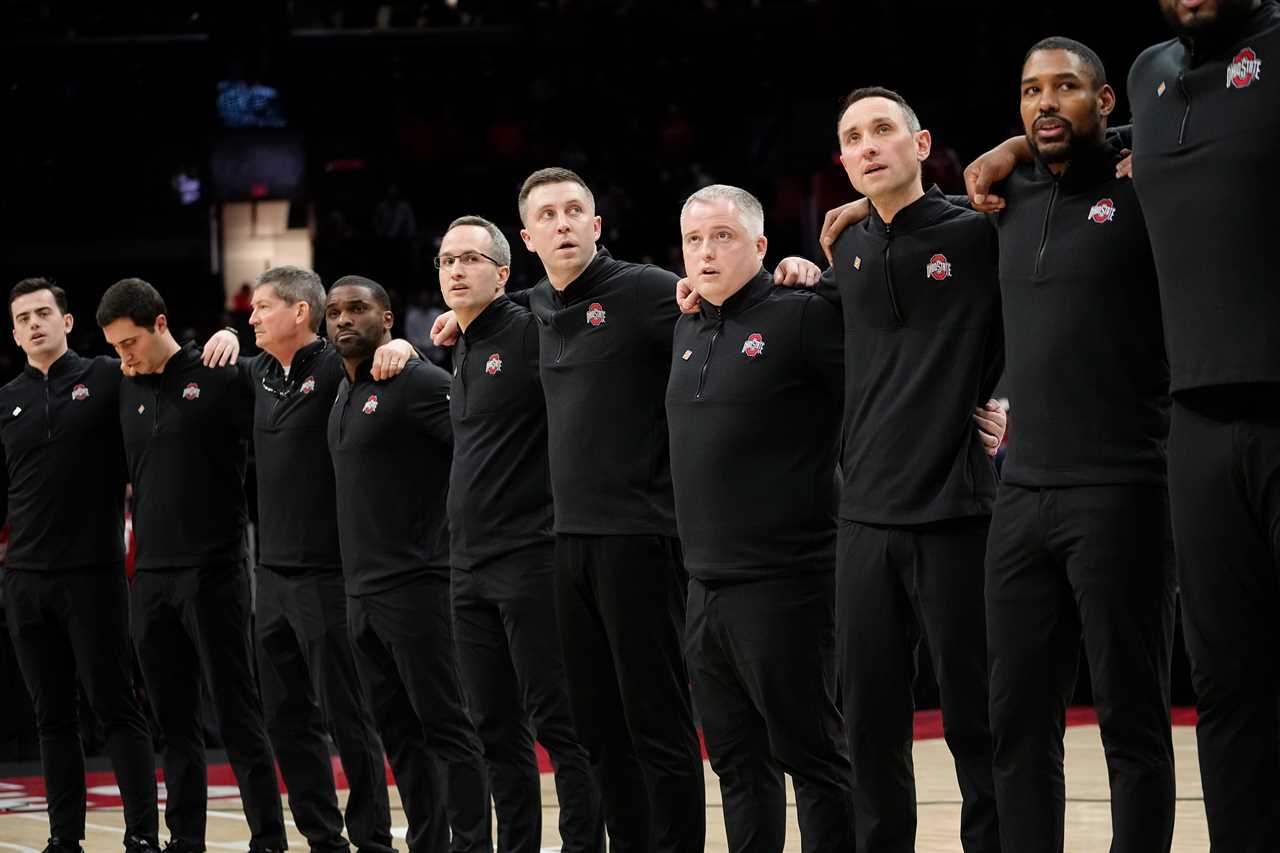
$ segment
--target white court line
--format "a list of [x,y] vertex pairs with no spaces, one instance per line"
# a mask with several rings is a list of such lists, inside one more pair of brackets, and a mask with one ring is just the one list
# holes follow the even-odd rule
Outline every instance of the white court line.
[[[206,846],[213,848],[244,851],[247,842],[241,842],[235,843],[206,841]],[[91,823],[86,822],[85,828],[120,834],[124,833],[124,828]],[[28,853],[37,853],[39,852],[29,848],[0,843],[0,848],[8,848]],[[12,816],[42,821],[46,821],[45,817],[38,815],[18,813]],[[209,814],[227,817],[233,817],[229,815],[221,815],[217,812],[210,811]]]
[[0,842],[0,848],[18,851],[20,853],[39,853],[35,849],[15,844]]
[[[207,813],[209,817],[216,817],[225,819],[236,820],[243,822],[246,821],[242,814],[225,813],[217,810],[210,809]],[[284,824],[292,827],[297,828],[297,824],[293,820],[284,819]]]

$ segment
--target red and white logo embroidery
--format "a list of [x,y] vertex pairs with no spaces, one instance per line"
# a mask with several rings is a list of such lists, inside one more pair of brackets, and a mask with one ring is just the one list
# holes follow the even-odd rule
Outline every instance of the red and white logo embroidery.
[[1240,89],[1247,87],[1260,78],[1262,60],[1257,56],[1253,49],[1247,47],[1240,51],[1226,69],[1226,87]]
[[1088,218],[1095,223],[1102,224],[1112,221],[1116,212],[1116,208],[1112,199],[1108,198],[1104,198],[1095,203],[1091,208],[1089,212]]
[[378,403],[377,395],[370,395],[362,407],[362,412],[367,415],[372,414],[377,411]]
[[71,399],[74,401],[82,401],[90,397],[89,389],[83,384],[76,384],[71,391]]
[[314,392],[316,385],[314,376],[308,376],[301,385],[300,388],[301,393],[306,394],[310,394]]
[[495,375],[502,371],[502,362],[500,353],[493,353],[488,358],[486,362],[485,370],[488,375]]
[[606,312],[601,303],[594,302],[590,304],[586,313],[586,320],[588,324],[594,327],[598,327],[606,323]]
[[755,358],[763,353],[765,345],[762,335],[758,333],[751,333],[744,342],[741,350],[742,354],[750,358]]
[[951,264],[943,254],[935,254],[930,259],[926,267],[926,273],[927,277],[940,281],[944,280],[952,275]]
[[198,399],[201,393],[199,385],[196,383],[188,383],[182,391],[182,398],[189,401]]

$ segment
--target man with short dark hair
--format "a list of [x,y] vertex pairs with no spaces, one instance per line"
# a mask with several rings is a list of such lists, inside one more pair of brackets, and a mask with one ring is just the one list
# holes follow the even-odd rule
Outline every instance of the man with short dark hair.
[[98,308],[96,320],[130,374],[120,386],[119,415],[134,498],[134,528],[138,551],[131,600],[133,634],[149,696],[165,740],[166,821],[172,836],[166,851],[194,853],[205,849],[207,795],[206,756],[199,710],[201,678],[208,682],[225,748],[240,789],[253,852],[281,851],[287,845],[273,759],[251,664],[249,642],[250,595],[245,534],[247,511],[243,487],[252,414],[251,379],[241,367],[206,368],[195,345],[179,346],[170,332],[164,301],[154,287],[139,279],[124,279],[105,291]]
[[839,539],[836,575],[836,624],[860,853],[913,850],[916,822],[911,746],[915,659],[920,639],[926,639],[939,685],[945,739],[954,757],[962,796],[961,839],[966,853],[994,853],[1000,846],[991,760],[982,566],[996,485],[992,464],[971,431],[975,412],[990,396],[1004,365],[995,237],[982,215],[952,207],[938,189],[923,190],[920,165],[930,152],[931,136],[899,94],[876,86],[855,90],[845,100],[836,124],[841,160],[854,188],[870,199],[871,216],[839,236],[820,292],[842,304],[845,330],[845,399]]
[[[1168,447],[1169,496],[1184,633],[1197,699],[1197,738],[1210,840],[1215,850],[1260,851],[1273,849],[1280,830],[1280,672],[1272,652],[1280,640],[1280,488],[1280,292],[1273,284],[1274,215],[1243,201],[1280,192],[1279,126],[1280,90],[1263,75],[1266,57],[1280,54],[1280,6],[1270,0],[1159,0],[1160,9],[1178,37],[1146,49],[1133,63],[1127,83],[1133,119],[1133,182],[1143,209],[1159,281],[1161,313],[1170,367],[1172,403]],[[964,174],[977,208],[994,211],[1005,203],[989,187],[1032,156],[1024,137],[1015,137],[970,165]]]
[[562,849],[569,853],[604,851],[604,835],[599,792],[571,716],[562,654],[557,637],[552,499],[548,472],[546,408],[538,372],[538,328],[530,312],[505,297],[504,286],[510,271],[511,249],[504,235],[490,220],[466,215],[451,222],[441,242],[436,262],[443,300],[457,315],[461,331],[449,401],[455,443],[449,490],[452,567],[452,607],[460,667],[488,764],[498,824],[498,848],[513,853],[536,853],[541,848],[542,824],[539,775],[534,750],[534,736],[547,750],[553,764],[559,803]]
[[9,537],[2,576],[5,617],[22,675],[32,698],[39,734],[51,833],[47,853],[78,853],[85,831],[85,762],[80,736],[78,683],[83,685],[90,706],[103,723],[107,750],[123,802],[126,852],[153,853],[159,849],[154,761],[150,733],[134,692],[124,560],[123,512],[126,478],[117,407],[121,371],[118,360],[105,357],[86,359],[68,349],[67,336],[74,324],[63,289],[41,277],[18,281],[8,296],[14,339],[28,359],[22,373],[0,390],[0,522],[9,524]]
[[446,508],[452,439],[449,415],[449,375],[430,363],[414,359],[396,377],[378,382],[370,373],[375,349],[389,342],[393,317],[386,291],[372,279],[348,275],[336,281],[327,296],[325,314],[328,336],[343,360],[344,377],[327,423],[327,440],[334,467],[339,539],[348,601],[347,618],[358,671],[393,770],[409,824],[408,841],[411,853],[487,853],[492,849],[487,786],[481,746],[461,693],[449,608],[449,535]]

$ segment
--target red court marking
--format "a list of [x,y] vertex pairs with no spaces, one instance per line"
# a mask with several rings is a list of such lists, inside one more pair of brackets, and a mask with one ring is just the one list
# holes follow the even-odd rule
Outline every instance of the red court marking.
[[[23,811],[44,812],[44,778],[37,776],[0,778],[0,813]],[[119,808],[122,803],[115,791],[115,776],[109,772],[87,773],[88,809]],[[236,781],[229,765],[219,764],[208,767],[209,786],[215,786],[209,799],[214,800],[235,796]],[[934,739],[943,737],[942,715],[938,710],[915,712],[914,735],[917,740]],[[1092,707],[1074,707],[1067,710],[1067,726],[1097,725],[1097,717]],[[1197,721],[1194,708],[1173,708],[1172,721],[1175,726],[1192,726]],[[540,773],[549,773],[553,769],[549,756],[540,744],[534,744]],[[338,789],[346,789],[348,785],[339,760],[335,756],[333,766]],[[388,784],[394,784],[390,769],[386,768]],[[287,790],[280,779],[281,792]],[[702,752],[706,758],[706,749],[703,741]],[[157,776],[163,781],[162,770]]]

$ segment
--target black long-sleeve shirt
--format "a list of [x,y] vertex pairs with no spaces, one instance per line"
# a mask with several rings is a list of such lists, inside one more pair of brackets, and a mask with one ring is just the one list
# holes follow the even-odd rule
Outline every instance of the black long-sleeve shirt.
[[258,493],[259,563],[283,574],[330,573],[342,570],[338,536],[334,473],[327,442],[328,417],[344,375],[342,358],[326,339],[320,338],[296,352],[287,375],[276,358],[264,352],[247,361],[254,381],[255,404],[253,433]]
[[1217,34],[1199,36],[1193,44],[1175,39],[1149,48],[1135,60],[1127,82],[1133,114],[1134,183],[1144,211],[1158,272],[1173,392],[1250,383],[1280,383],[1280,288],[1270,249],[1280,228],[1274,200],[1280,191],[1280,90],[1272,63],[1280,63],[1280,6],[1266,1],[1244,21]]
[[248,515],[243,486],[253,414],[252,380],[245,365],[211,368],[203,366],[199,349],[189,344],[172,356],[161,373],[124,378],[120,385],[119,416],[133,489],[133,510],[138,570],[159,570],[233,563],[246,557],[245,531]]
[[105,570],[122,571],[124,556],[123,520],[124,492],[127,479],[118,411],[121,376],[119,360],[103,357],[88,359],[69,350],[50,366],[47,376],[30,365],[0,390],[0,447],[3,453],[0,518],[7,520],[10,528],[5,568],[21,570],[61,570],[100,566]]
[[545,278],[531,289],[529,301],[540,331],[540,372],[547,405],[550,468],[553,487],[556,531],[565,533],[676,535],[664,397],[669,370],[672,333],[679,312],[674,297],[677,276],[657,267],[616,261],[602,248],[580,276],[560,293]]
[[471,570],[496,557],[529,546],[550,541],[554,521],[548,464],[546,407],[539,375],[539,339],[537,323],[528,310],[501,296],[483,310],[460,336],[450,391],[450,408],[454,445],[449,491],[450,538],[453,569]]
[[1004,360],[995,233],[983,215],[953,206],[935,187],[885,223],[873,207],[870,217],[841,233],[833,249],[833,263],[819,287],[819,293],[842,304],[845,330],[845,382],[841,518],[869,524],[910,525],[990,513],[995,493],[994,468],[974,433],[973,410],[987,400],[1002,372]]
[[340,547],[347,594],[355,596],[388,591],[428,572],[449,577],[449,549],[446,507],[452,440],[449,417],[449,375],[433,364],[412,360],[398,376],[380,382],[371,379],[371,358],[360,365],[354,384],[344,376],[327,424],[327,441],[334,466]]
[[1042,162],[1021,167],[1003,184],[1007,207],[994,218],[998,228],[1008,390],[1012,424],[1002,479],[1019,486],[1042,487],[1164,482],[1168,410],[1169,370],[1165,352],[1155,268],[1143,214],[1131,180],[1114,177],[1119,148],[1110,144],[1077,154],[1061,177],[1055,177]]
[[700,314],[681,317],[675,329],[666,402],[671,439],[671,462],[679,531],[689,574],[704,580],[747,580],[808,571],[829,571],[834,567],[837,499],[836,464],[842,399],[843,359],[841,316],[832,305],[810,292],[774,289],[771,274],[763,270],[718,308],[704,300]]

